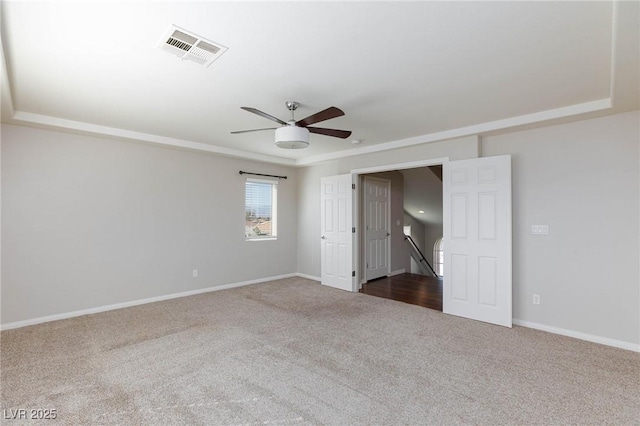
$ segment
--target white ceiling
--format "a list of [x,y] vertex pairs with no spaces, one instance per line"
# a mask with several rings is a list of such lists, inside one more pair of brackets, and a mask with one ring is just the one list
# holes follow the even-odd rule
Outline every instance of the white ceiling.
[[437,226],[442,227],[443,221],[443,210],[442,206],[443,192],[442,183],[428,167],[399,170],[403,177],[404,191],[403,193],[404,211],[425,226]]
[[[504,129],[595,112],[608,113],[638,108],[638,2],[579,2],[296,2],[2,2],[2,39],[7,72],[3,80],[3,121],[46,126],[193,148],[287,164],[305,164],[339,156]],[[268,127],[277,124],[239,108],[248,105],[285,120],[290,116],[283,103],[288,100],[300,101],[297,120],[333,105],[343,109],[347,115],[315,125],[354,131],[348,140],[312,134],[309,149],[285,150],[273,146],[273,131],[231,135],[230,131]],[[172,56],[155,47],[171,23],[230,48],[208,68]],[[362,139],[361,145],[351,144],[352,139]]]

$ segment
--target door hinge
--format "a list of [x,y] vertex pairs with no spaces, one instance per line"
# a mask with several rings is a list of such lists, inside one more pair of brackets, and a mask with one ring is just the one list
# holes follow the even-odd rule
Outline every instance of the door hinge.
[[352,233],[355,233],[356,232],[356,228],[354,227],[352,227]]
[[354,184],[352,184],[352,189],[355,190],[356,189],[356,185]]
[[355,277],[355,271],[352,271],[352,277]]

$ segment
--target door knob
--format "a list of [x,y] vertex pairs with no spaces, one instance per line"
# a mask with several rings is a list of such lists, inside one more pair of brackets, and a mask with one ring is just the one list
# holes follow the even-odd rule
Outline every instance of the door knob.
[[390,233],[387,232],[386,235],[387,237],[390,236]]
[[321,239],[325,239],[327,238],[323,235],[322,237],[321,235]]

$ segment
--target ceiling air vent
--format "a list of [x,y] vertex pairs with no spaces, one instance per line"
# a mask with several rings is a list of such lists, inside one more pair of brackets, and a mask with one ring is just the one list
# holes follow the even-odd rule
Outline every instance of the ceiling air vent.
[[227,47],[205,39],[190,32],[173,25],[166,32],[158,45],[161,50],[175,55],[185,60],[190,60],[207,67],[226,51]]

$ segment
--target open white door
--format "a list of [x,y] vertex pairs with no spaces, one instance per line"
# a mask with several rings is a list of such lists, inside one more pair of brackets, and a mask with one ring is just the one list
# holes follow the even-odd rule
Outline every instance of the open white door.
[[443,163],[444,272],[443,293],[443,312],[508,327],[512,327],[512,251],[511,194],[511,156],[498,156]]
[[352,174],[346,174],[321,178],[321,283],[325,285],[348,291],[353,291],[352,262],[352,246],[353,242],[352,225]]
[[390,181],[385,179],[381,179],[365,176],[364,181],[364,189],[365,261],[365,280],[367,281],[386,276],[390,273],[389,267],[390,259],[390,234],[389,230],[390,210]]

